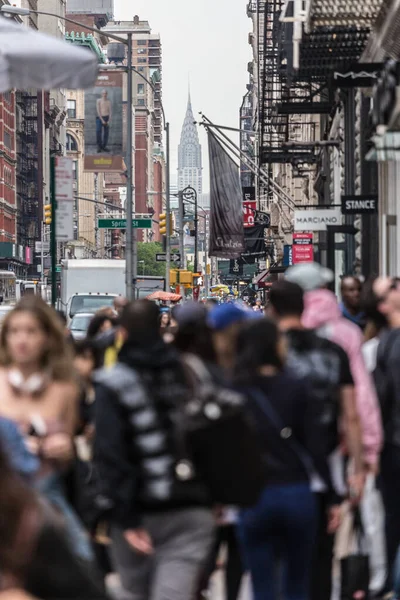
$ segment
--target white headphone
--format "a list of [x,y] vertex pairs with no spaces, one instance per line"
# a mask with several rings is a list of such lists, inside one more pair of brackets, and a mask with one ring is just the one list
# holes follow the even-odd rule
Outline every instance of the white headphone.
[[39,373],[34,374],[25,379],[22,374],[18,369],[14,368],[8,371],[8,381],[12,388],[18,392],[33,395],[39,394],[43,390],[46,385],[47,381],[47,377],[43,374]]

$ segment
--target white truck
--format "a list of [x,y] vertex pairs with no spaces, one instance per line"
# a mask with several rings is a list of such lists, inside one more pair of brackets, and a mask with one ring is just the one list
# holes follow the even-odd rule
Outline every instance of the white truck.
[[[94,312],[103,307],[112,305],[115,297],[119,295],[126,296],[126,269],[125,260],[109,259],[69,259],[62,261],[61,272],[61,306],[70,320],[77,312]],[[139,276],[137,282],[136,298],[143,298],[156,291],[165,289],[165,277],[155,277]]]

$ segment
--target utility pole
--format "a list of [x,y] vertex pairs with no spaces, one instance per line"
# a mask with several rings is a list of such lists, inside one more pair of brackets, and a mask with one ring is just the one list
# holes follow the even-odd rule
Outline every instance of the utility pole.
[[50,235],[51,272],[51,298],[52,306],[55,307],[57,300],[56,263],[57,265],[56,240],[56,187],[55,166],[56,156],[50,156],[50,192],[51,212]]
[[94,173],[94,189],[95,211],[95,242],[96,256],[98,256],[100,251],[100,240],[98,222],[98,217],[99,213],[98,206],[99,202],[98,193],[98,173]]
[[167,156],[166,165],[166,291],[169,292],[170,290],[170,279],[171,257],[171,217],[170,194],[170,162],[169,158],[170,154],[170,126],[169,122],[165,124],[166,138],[166,158]]
[[128,47],[127,54],[127,143],[126,153],[127,173],[127,183],[126,216],[127,220],[126,227],[126,294],[127,300],[131,300],[135,298],[137,275],[137,239],[136,232],[133,227],[133,127],[133,83],[132,60],[132,33],[127,33],[127,43]]
[[207,260],[208,242],[208,216],[206,213],[204,217],[205,224],[204,243],[203,247],[204,255],[204,283],[206,298],[209,294],[209,285],[208,264]]
[[198,196],[197,191],[193,189],[194,193],[194,239],[194,272],[198,274]]

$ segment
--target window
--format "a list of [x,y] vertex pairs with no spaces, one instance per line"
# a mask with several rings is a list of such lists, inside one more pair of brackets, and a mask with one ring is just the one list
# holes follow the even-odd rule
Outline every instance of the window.
[[71,134],[67,133],[66,138],[66,147],[67,151],[72,152],[77,152],[78,150],[78,146],[76,140]]
[[145,48],[139,48],[137,52],[139,53],[137,54],[145,54],[147,53],[147,49]]
[[9,133],[6,131],[5,130],[3,136],[4,146],[7,148],[11,150],[12,150],[12,141],[10,133]]
[[78,178],[78,161],[76,160],[74,160],[72,164],[73,168],[73,179],[76,181]]
[[147,63],[147,59],[145,58],[138,58],[138,63],[145,64],[143,63]]
[[6,92],[2,94],[3,100],[10,104],[11,104],[12,97],[11,92]]
[[145,85],[141,83],[137,85],[137,92],[139,95],[143,95],[145,91],[144,86]]
[[67,100],[67,110],[68,118],[75,119],[76,117],[76,101],[74,100]]
[[138,46],[146,46],[147,44],[147,40],[143,39],[145,40],[141,39],[143,40],[138,40],[137,43]]
[[140,97],[137,101],[137,105],[140,106],[145,106],[145,99],[141,98]]
[[142,67],[138,67],[138,71],[140,72],[144,72],[145,68],[141,66]]

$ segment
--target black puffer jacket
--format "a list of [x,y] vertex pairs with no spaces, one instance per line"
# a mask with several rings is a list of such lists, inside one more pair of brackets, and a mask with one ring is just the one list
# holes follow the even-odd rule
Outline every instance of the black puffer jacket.
[[205,506],[210,503],[205,486],[197,480],[183,481],[176,477],[176,466],[183,454],[179,446],[174,421],[177,406],[186,401],[190,394],[179,357],[175,350],[161,341],[146,348],[123,347],[119,356],[120,362],[110,370],[100,372],[96,379],[96,423],[95,462],[101,484],[101,502],[111,508],[111,519],[125,527],[137,526],[142,513],[195,506]]

